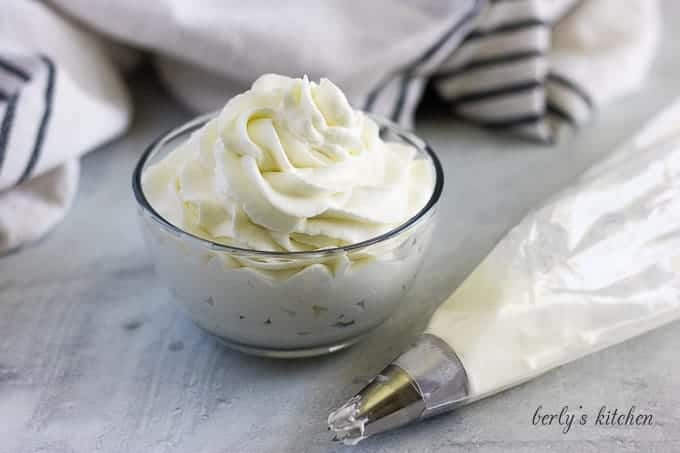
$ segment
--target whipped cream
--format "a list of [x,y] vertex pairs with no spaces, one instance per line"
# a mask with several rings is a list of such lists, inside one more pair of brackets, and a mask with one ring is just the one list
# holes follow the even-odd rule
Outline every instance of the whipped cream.
[[435,175],[427,159],[416,159],[417,150],[408,145],[382,141],[377,124],[361,111],[353,109],[340,89],[327,79],[312,83],[306,78],[292,78],[269,74],[259,78],[249,90],[231,99],[219,114],[163,159],[148,167],[142,177],[143,189],[151,204],[161,216],[187,232],[218,243],[257,250],[276,251],[310,251],[354,244],[382,234],[405,222],[421,209],[432,195]]

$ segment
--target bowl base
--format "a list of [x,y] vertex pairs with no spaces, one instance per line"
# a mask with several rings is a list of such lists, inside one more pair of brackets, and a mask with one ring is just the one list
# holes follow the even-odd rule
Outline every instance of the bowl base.
[[269,358],[281,359],[300,358],[305,358],[319,356],[333,353],[349,347],[361,340],[366,335],[360,335],[341,342],[331,344],[306,348],[283,349],[267,348],[246,345],[232,341],[223,337],[217,336],[218,341],[228,348],[233,349],[246,354]]

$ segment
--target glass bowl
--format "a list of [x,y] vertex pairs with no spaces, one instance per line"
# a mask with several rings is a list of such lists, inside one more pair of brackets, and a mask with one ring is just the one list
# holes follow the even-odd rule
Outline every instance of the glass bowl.
[[443,170],[434,152],[423,140],[387,121],[375,118],[382,139],[409,144],[417,148],[417,159],[426,159],[431,163],[436,180],[429,201],[416,215],[385,234],[353,245],[310,252],[274,252],[239,248],[212,242],[189,233],[172,224],[157,213],[144,194],[141,177],[147,166],[161,159],[214,116],[208,113],[160,136],[143,153],[134,171],[132,183],[143,233],[157,273],[175,299],[197,325],[221,339],[226,345],[247,353],[273,357],[299,357],[325,354],[347,347],[386,320],[404,299],[419,270],[434,227],[438,202],[443,188]]

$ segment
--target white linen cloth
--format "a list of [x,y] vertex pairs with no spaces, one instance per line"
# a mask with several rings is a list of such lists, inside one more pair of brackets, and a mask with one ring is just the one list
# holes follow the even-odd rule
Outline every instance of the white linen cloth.
[[219,108],[230,97],[243,90],[262,73],[275,72],[293,76],[327,77],[339,84],[354,105],[409,126],[426,83],[431,83],[457,116],[485,127],[550,142],[588,120],[594,108],[636,89],[643,80],[655,50],[659,32],[658,10],[655,0],[443,0],[346,2],[342,0],[279,2],[272,0],[252,0],[246,3],[229,0],[155,0],[50,0],[45,2],[0,0],[0,167],[0,253],[41,237],[64,216],[76,191],[78,175],[77,157],[125,131],[131,117],[131,104],[121,73],[133,54],[119,43],[148,51],[163,80],[180,100],[198,112]]

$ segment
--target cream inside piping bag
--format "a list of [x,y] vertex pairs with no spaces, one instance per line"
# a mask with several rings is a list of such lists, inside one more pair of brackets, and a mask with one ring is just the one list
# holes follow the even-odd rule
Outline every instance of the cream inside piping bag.
[[525,382],[547,371],[680,318],[680,100],[642,129],[631,141],[582,175],[574,184],[525,217],[521,223],[511,230],[434,314],[423,336],[352,399],[329,416],[328,422],[337,439],[352,444],[368,436],[423,419]]

